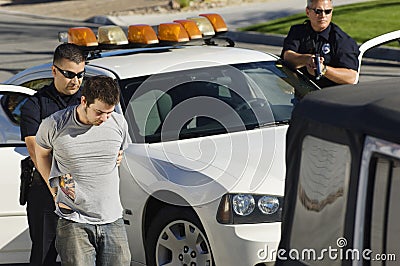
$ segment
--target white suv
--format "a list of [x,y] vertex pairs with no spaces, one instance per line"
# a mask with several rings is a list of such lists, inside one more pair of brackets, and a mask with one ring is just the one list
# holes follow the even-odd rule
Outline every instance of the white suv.
[[[124,159],[120,168],[121,179],[120,190],[124,208],[124,217],[132,255],[132,265],[266,265],[275,259],[268,251],[276,248],[280,238],[281,211],[285,172],[285,135],[294,104],[307,93],[319,89],[298,72],[290,70],[274,55],[257,51],[214,45],[222,39],[219,34],[215,39],[206,39],[207,45],[168,46],[153,44],[148,47],[134,48],[125,44],[118,48],[112,45],[102,46],[110,50],[99,51],[100,46],[88,48],[86,76],[103,75],[112,77],[118,81],[121,89],[121,103],[117,110],[125,114],[132,142],[124,154]],[[20,160],[28,154],[19,136],[19,111],[25,97],[52,81],[51,64],[45,64],[24,70],[4,83],[24,86],[16,88],[1,85],[1,97],[0,122],[1,126],[0,175],[0,263],[22,263],[28,261],[30,246],[25,208],[18,203],[19,188]]]

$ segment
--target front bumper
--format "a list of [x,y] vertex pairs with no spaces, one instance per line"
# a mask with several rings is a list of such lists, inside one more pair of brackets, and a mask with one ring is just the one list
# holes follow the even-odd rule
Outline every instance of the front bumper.
[[281,225],[280,221],[275,223],[250,224],[232,225],[224,225],[216,223],[214,229],[209,229],[208,236],[212,249],[216,266],[233,265],[244,265],[248,266],[261,265],[272,265],[275,260],[281,233]]

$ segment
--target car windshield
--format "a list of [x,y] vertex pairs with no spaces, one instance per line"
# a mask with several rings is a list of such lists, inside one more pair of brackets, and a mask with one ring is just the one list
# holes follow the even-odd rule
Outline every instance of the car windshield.
[[226,65],[192,69],[152,75],[147,77],[134,78],[121,81],[122,105],[127,120],[130,125],[130,134],[134,142],[145,142],[149,143],[182,139],[234,132],[288,123],[294,104],[307,93],[318,88],[298,73],[291,70],[278,61],[271,62],[253,62],[234,65]]

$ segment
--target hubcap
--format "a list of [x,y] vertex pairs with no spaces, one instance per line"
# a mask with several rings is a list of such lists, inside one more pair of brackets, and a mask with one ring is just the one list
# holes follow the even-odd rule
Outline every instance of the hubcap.
[[209,245],[205,236],[198,227],[190,222],[182,220],[178,220],[170,223],[162,230],[157,242],[156,253],[156,257],[157,265],[172,265],[195,266],[212,266],[212,257]]

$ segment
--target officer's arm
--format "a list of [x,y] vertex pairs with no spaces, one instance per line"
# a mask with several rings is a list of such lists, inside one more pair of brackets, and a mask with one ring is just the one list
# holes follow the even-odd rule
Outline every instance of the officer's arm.
[[330,66],[326,66],[326,71],[324,75],[325,77],[334,82],[340,84],[354,84],[355,81],[357,77],[357,71],[353,70],[354,69],[340,68],[335,68]]
[[27,149],[31,158],[34,163],[36,168],[37,168],[36,158],[35,153],[35,148],[36,144],[35,137],[38,128],[42,120],[40,116],[41,113],[39,101],[37,97],[33,96],[28,98],[27,100],[21,108],[21,120],[20,127],[22,139],[26,143]]
[[308,65],[313,64],[313,55],[309,54],[303,54],[297,53],[291,50],[286,50],[283,55],[283,59],[288,62],[291,66],[297,69]]
[[51,170],[52,158],[51,149],[46,149],[36,144],[35,149],[37,165],[39,171],[47,185],[53,197],[55,196],[57,192],[57,188],[52,188],[49,183],[50,171]]

